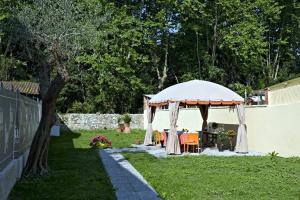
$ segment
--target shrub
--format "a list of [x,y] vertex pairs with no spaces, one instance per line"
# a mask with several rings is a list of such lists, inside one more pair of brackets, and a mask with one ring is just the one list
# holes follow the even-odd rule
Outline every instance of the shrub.
[[123,118],[124,123],[130,123],[131,121],[131,116],[129,114],[125,114],[124,113]]
[[270,156],[271,160],[276,159],[274,158],[280,157],[278,155],[280,154],[275,151],[273,151],[267,154]]
[[235,130],[228,130],[226,133],[227,136],[232,137],[233,137],[237,134]]
[[95,137],[91,138],[90,145],[92,148],[107,148],[112,146],[112,142],[105,136],[97,135],[99,136],[93,136]]

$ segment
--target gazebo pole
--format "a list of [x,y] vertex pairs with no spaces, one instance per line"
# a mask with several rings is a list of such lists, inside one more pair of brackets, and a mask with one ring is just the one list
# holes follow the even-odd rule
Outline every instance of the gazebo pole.
[[238,105],[236,105],[236,107],[239,124],[237,136],[236,147],[235,151],[238,153],[248,153],[248,147],[247,136],[247,132],[245,122],[245,109],[243,104],[242,103]]
[[[207,127],[208,111],[208,105],[200,105],[199,107],[201,115],[203,120],[202,127],[202,136],[203,137],[206,126]],[[205,141],[207,144],[208,140],[207,135],[206,134],[205,140],[207,141]],[[202,138],[200,138],[202,139],[204,138]]]
[[177,133],[177,129],[176,127],[178,116],[179,110],[179,106],[180,102],[170,102],[169,105],[169,109],[170,127],[169,134],[168,136],[166,150],[167,154],[181,154],[180,146],[178,137]]
[[152,145],[152,131],[153,133],[152,123],[154,118],[156,107],[154,106],[150,106],[149,103],[149,99],[147,102],[147,115],[148,125],[145,136],[144,141],[144,145]]

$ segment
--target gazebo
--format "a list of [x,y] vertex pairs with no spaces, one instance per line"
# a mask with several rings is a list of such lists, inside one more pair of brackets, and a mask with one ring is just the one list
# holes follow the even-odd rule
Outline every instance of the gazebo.
[[180,105],[198,105],[203,120],[202,129],[203,132],[207,124],[209,106],[235,106],[237,110],[237,114],[239,123],[236,146],[235,151],[239,153],[248,153],[247,136],[245,121],[245,110],[243,105],[244,99],[233,91],[221,85],[207,81],[199,80],[193,80],[186,82],[180,83],[169,87],[163,90],[154,96],[148,101],[147,112],[148,127],[145,134],[144,145],[152,145],[152,133],[153,131],[152,124],[155,114],[156,107],[165,105],[169,105],[170,130],[167,142],[166,150],[168,154],[181,154],[179,142],[177,135],[176,125],[178,117],[179,109]]

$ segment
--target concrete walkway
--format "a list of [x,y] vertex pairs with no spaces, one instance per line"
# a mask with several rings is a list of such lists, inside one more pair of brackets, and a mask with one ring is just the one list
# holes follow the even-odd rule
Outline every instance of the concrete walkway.
[[120,149],[113,151],[110,149],[106,150],[99,150],[100,157],[107,172],[113,186],[116,191],[116,195],[118,200],[160,200],[156,191],[152,188],[138,171],[119,153],[125,151],[129,149]]

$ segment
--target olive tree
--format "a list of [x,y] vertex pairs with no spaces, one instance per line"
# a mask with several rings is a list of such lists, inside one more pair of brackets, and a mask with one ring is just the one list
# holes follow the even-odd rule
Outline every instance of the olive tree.
[[42,113],[41,120],[32,143],[27,163],[23,172],[23,176],[36,176],[43,175],[48,173],[48,151],[50,136],[50,130],[54,120],[57,99],[61,91],[69,79],[69,74],[68,69],[71,64],[75,62],[76,56],[84,46],[82,44],[87,45],[92,37],[89,33],[94,31],[89,31],[92,27],[90,21],[86,16],[81,14],[80,9],[81,7],[77,5],[75,1],[69,0],[35,0],[31,4],[24,7],[17,12],[17,18],[23,31],[22,36],[24,41],[26,40],[24,48],[31,63],[36,66],[38,77],[40,84],[40,90],[42,101]]

